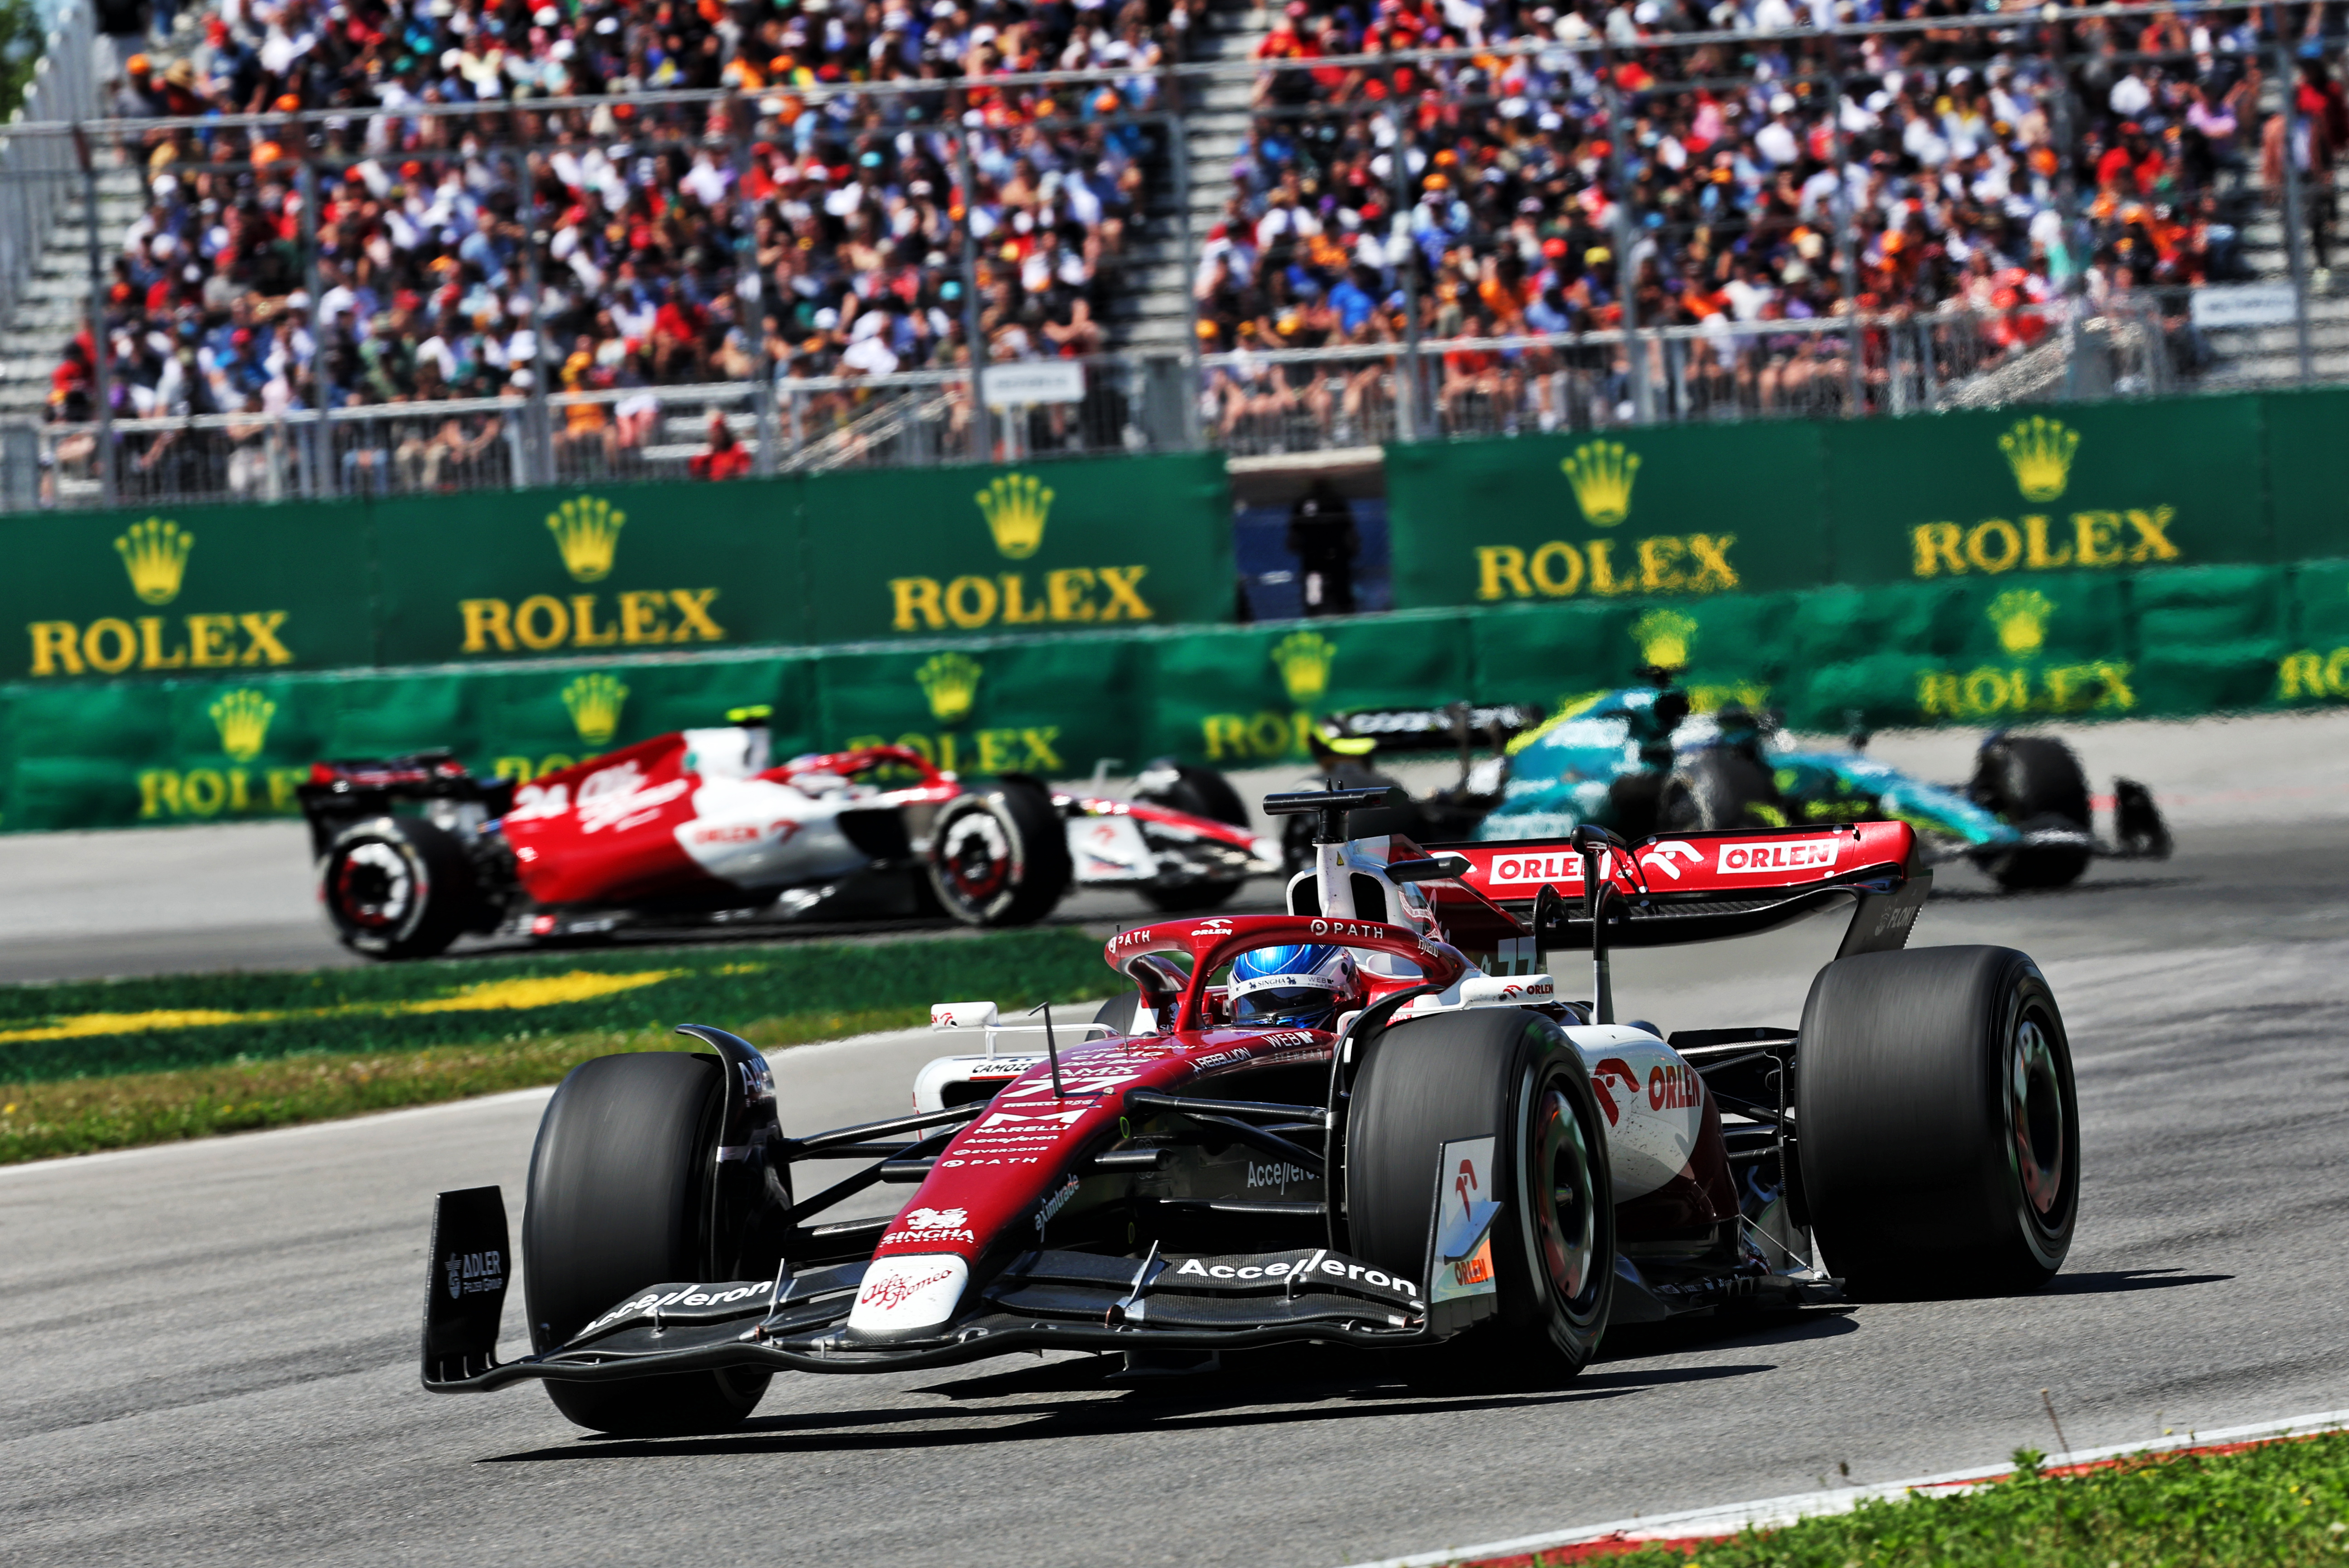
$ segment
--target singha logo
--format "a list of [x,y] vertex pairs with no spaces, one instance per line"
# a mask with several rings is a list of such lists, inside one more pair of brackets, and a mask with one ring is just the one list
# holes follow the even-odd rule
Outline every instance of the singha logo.
[[219,733],[224,753],[235,763],[248,763],[256,758],[264,748],[269,725],[277,708],[263,691],[241,688],[225,693],[210,705],[208,712]]
[[983,671],[978,660],[957,652],[944,652],[933,656],[916,671],[916,679],[928,701],[933,714],[941,723],[953,724],[969,715]]
[[593,673],[580,676],[562,689],[561,697],[573,720],[581,741],[590,746],[608,743],[616,732],[628,688],[615,676],[607,673]]
[[1304,708],[1322,699],[1328,689],[1330,668],[1338,650],[1335,645],[1316,632],[1301,630],[1289,634],[1271,648],[1270,658],[1279,673],[1291,703]]
[[2057,607],[2044,595],[2033,589],[2010,589],[1995,597],[1986,614],[1995,628],[2001,646],[2008,654],[2020,657],[2038,652],[2044,641],[2046,620]]
[[1586,520],[1594,526],[1611,527],[1623,522],[1630,514],[1633,483],[1641,461],[1638,454],[1628,452],[1621,442],[1600,440],[1584,443],[1560,463]]
[[618,535],[627,515],[604,500],[585,494],[562,504],[544,521],[554,535],[564,566],[574,579],[584,584],[603,580],[614,566]]
[[1700,625],[1691,617],[1671,609],[1659,608],[1648,611],[1633,626],[1630,635],[1640,647],[1643,664],[1672,671],[1684,669],[1690,661],[1690,646]]
[[1032,556],[1040,547],[1055,493],[1035,477],[1014,472],[998,477],[974,497],[989,527],[999,552],[1008,559],[1021,560]]
[[133,591],[142,602],[158,606],[170,603],[181,591],[185,566],[195,539],[174,521],[153,517],[133,524],[113,542],[126,566]]
[[2059,421],[2037,415],[2018,421],[1997,440],[2023,497],[2033,502],[2052,501],[2061,496],[2068,482],[2068,472],[2082,438]]

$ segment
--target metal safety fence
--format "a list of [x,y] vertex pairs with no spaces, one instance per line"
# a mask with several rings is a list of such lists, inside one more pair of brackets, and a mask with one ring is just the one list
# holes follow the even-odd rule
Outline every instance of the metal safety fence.
[[[1216,448],[1242,456],[1644,423],[1882,416],[2020,401],[2133,397],[2349,379],[2349,318],[2336,324],[2330,254],[2337,154],[2326,129],[2340,20],[2319,6],[2149,5],[1769,29],[1732,5],[1720,30],[1667,33],[1620,17],[1452,48],[1267,51],[1226,65],[801,86],[797,88],[102,120],[86,11],[71,0],[26,109],[0,142],[0,302],[21,330],[0,376],[0,504],[10,509],[385,493]],[[28,308],[78,296],[85,348],[25,340]],[[1251,88],[1238,128],[1202,106],[1235,78]],[[82,234],[60,235],[57,216],[78,195]]]

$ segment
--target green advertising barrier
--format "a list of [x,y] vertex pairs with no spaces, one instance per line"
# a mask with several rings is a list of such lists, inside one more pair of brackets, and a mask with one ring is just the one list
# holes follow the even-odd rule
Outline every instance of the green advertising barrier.
[[2262,483],[2261,399],[2238,396],[2068,406],[2050,413],[2023,413],[2011,408],[1827,425],[1826,429],[1826,494],[1824,512],[1837,580],[1858,584],[2003,576],[2067,569],[2086,573],[2276,559]]
[[11,633],[0,646],[0,680],[186,674],[367,665],[378,658],[369,607],[369,546],[366,507],[351,504],[195,510],[161,515],[141,511],[21,514],[0,520],[9,569],[0,579],[0,610]]
[[0,828],[105,826],[285,816],[313,760],[449,747],[480,774],[530,777],[666,731],[718,722],[730,708],[770,701],[778,756],[882,742],[904,744],[967,776],[1014,771],[1080,778],[1102,762],[1125,774],[1162,753],[1228,768],[1304,764],[1306,726],[1324,713],[1357,707],[1512,701],[1555,708],[1631,680],[1640,666],[1669,667],[1703,709],[1733,702],[1775,710],[1798,732],[1951,723],[1987,728],[2061,720],[2168,717],[2349,702],[2349,560],[2284,566],[2222,566],[2106,575],[2062,572],[1638,602],[1581,600],[1229,628],[1123,630],[886,644],[328,674],[10,684],[0,688]]
[[1386,449],[1396,605],[1413,607],[1746,593],[1828,586],[2016,581],[2056,575],[2092,579],[2230,565],[2280,565],[2349,553],[2349,391],[2316,391],[1950,412],[1889,420],[1641,428],[1587,435],[1399,445]]
[[26,514],[0,520],[13,568],[0,586],[0,607],[13,617],[0,680],[194,676],[650,654],[1073,628],[1208,624],[1228,618],[1233,602],[1229,493],[1219,453],[847,473],[712,483],[620,484],[334,503],[90,514]]
[[1673,596],[1689,597],[1808,586],[1832,579],[1820,524],[1824,483],[1821,425],[1793,423],[1640,428],[1579,437],[1521,436],[1504,440],[1390,446],[1385,452],[1396,604],[1400,607]]
[[1220,621],[1228,618],[1233,597],[1229,491],[1220,452],[1204,452],[1050,463],[1030,470],[972,467],[833,472],[804,480],[801,514],[808,597],[807,642],[823,645],[887,638]]

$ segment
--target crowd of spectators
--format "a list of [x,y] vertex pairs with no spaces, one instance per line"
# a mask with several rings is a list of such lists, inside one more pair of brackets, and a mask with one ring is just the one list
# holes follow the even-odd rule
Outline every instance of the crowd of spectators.
[[[1697,8],[1675,0],[1575,8],[1455,0],[1361,0],[1318,7],[1295,0],[1257,52],[1288,67],[1258,78],[1253,132],[1236,161],[1223,220],[1208,233],[1195,280],[1202,344],[1242,356],[1209,392],[1225,429],[1282,412],[1345,423],[1381,379],[1254,360],[1253,350],[1396,343],[1415,300],[1422,337],[1489,337],[1638,327],[1690,328],[1678,348],[1651,347],[1645,370],[1692,400],[1797,408],[1847,396],[1852,334],[1821,326],[1966,311],[1965,323],[1935,328],[1961,363],[1985,365],[2042,341],[2067,308],[2103,309],[2113,297],[2176,301],[2186,286],[2245,275],[2240,232],[2299,164],[2318,264],[2329,264],[2333,151],[2349,140],[2349,109],[2327,67],[2340,42],[2322,4],[2291,15],[2300,134],[2287,148],[2282,117],[2262,113],[2263,82],[2276,57],[2255,9],[2150,16],[2123,9],[2064,29],[2059,67],[2045,27],[1930,28],[1839,41],[1771,36],[1810,19],[1777,0]],[[1630,405],[1632,356],[1604,347],[1463,348],[1444,354],[1425,395],[1447,415],[1478,398],[1550,426],[1565,418],[1554,372],[1571,366],[1603,413]],[[1840,20],[1930,20],[1961,9],[1940,0],[1865,0]],[[1863,379],[1883,375],[1881,334],[1862,331]],[[1674,45],[1673,33],[1742,28],[1735,41]],[[1409,48],[1463,51],[1435,63],[1384,60]]]
[[[558,409],[558,441],[616,457],[648,429],[631,389],[752,379],[839,379],[966,364],[974,323],[992,360],[1090,354],[1102,348],[1103,307],[1146,200],[1153,131],[1132,117],[1164,101],[1159,67],[1186,26],[1188,0],[936,0],[936,5],[587,0],[585,4],[423,0],[385,5],[232,0],[200,22],[202,43],[179,59],[129,56],[114,107],[125,120],[234,112],[265,117],[258,128],[160,127],[126,141],[149,198],[109,259],[109,395],[119,417],[276,411],[514,394],[610,391],[613,397]],[[60,419],[88,419],[95,345],[87,330],[57,370],[51,400]],[[992,76],[1060,68],[1115,71],[1073,90],[987,85]],[[722,103],[641,101],[663,88],[734,88]],[[859,96],[828,92],[832,84],[895,81],[905,90]],[[858,400],[847,393],[803,414],[848,419]],[[323,125],[293,113],[347,106],[359,111]],[[430,112],[464,101],[503,105],[494,114]],[[537,100],[605,94],[586,108]]]
[[[554,441],[613,464],[648,438],[659,388],[759,378],[852,385],[811,405],[819,422],[854,417],[857,378],[968,364],[974,322],[991,360],[1094,353],[1164,145],[1133,113],[1182,106],[1160,67],[1182,57],[1206,0],[222,0],[179,27],[186,53],[128,57],[114,99],[121,119],[195,118],[124,140],[149,200],[110,254],[106,323],[67,348],[51,389],[57,417],[86,421],[101,351],[116,415],[243,414],[559,392],[610,394],[559,409]],[[2329,76],[2338,16],[2271,7],[2296,56],[2297,135],[2266,109],[2273,53],[2260,10],[2113,14],[2063,28],[1930,26],[1844,41],[1785,36],[1831,1],[1290,0],[1258,48],[1252,127],[1195,261],[1199,348],[1238,357],[1207,379],[1206,411],[1226,431],[1268,415],[1363,431],[1393,388],[1385,349],[1406,337],[1484,340],[1671,327],[1676,344],[1455,343],[1437,350],[1426,395],[1448,416],[1482,402],[1541,423],[1619,416],[1642,384],[1764,407],[1807,407],[1883,373],[1877,323],[1964,311],[1955,358],[1983,365],[2041,342],[2068,310],[2241,275],[2240,228],[2298,167],[2318,265],[2329,265],[2333,151],[2349,141],[2349,105]],[[1837,21],[1950,19],[1962,0],[1832,0]],[[409,483],[429,441],[399,464],[384,451],[347,461],[368,483]],[[1264,350],[1352,346],[1364,353],[1331,368],[1262,358]],[[497,414],[432,438],[480,461]],[[1080,87],[989,82],[1050,68],[1105,73]],[[662,103],[670,88],[731,88],[723,102]],[[262,117],[251,129],[201,124],[229,113]],[[181,461],[159,440],[138,461]]]

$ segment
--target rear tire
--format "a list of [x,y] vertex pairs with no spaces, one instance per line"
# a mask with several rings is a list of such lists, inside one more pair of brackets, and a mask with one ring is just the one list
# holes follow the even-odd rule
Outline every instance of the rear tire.
[[1451,1195],[1438,1165],[1447,1142],[1491,1137],[1500,1211],[1491,1231],[1499,1309],[1496,1317],[1467,1331],[1466,1345],[1481,1339],[1495,1369],[1569,1376],[1590,1360],[1606,1328],[1615,1272],[1614,1210],[1605,1127],[1582,1061],[1559,1025],[1540,1014],[1513,1009],[1492,1009],[1437,1016],[1391,1027],[1369,1043],[1355,1084],[1344,1143],[1348,1250],[1366,1262],[1412,1280],[1428,1280],[1439,1203]]
[[2066,1034],[2049,985],[2025,954],[1997,947],[1948,947],[1855,955],[1828,964],[1814,981],[1800,1025],[1795,1106],[1800,1171],[1812,1227],[1827,1266],[1860,1298],[2023,1293],[2041,1287],[2058,1271],[2075,1233],[2079,1175],[2078,1109]]
[[[532,1158],[521,1243],[533,1348],[543,1353],[563,1344],[596,1315],[649,1284],[714,1279],[707,1226],[712,1163],[722,1094],[721,1068],[714,1058],[674,1053],[643,1053],[595,1058],[570,1072],[545,1111]],[[770,1380],[766,1374],[721,1370],[596,1383],[546,1381],[545,1387],[558,1410],[580,1427],[628,1437],[717,1432],[736,1426],[753,1410]]]
[[[1215,770],[1161,758],[1147,765],[1141,777],[1149,783],[1135,792],[1135,799],[1241,828],[1250,826],[1247,808],[1224,775]],[[1204,878],[1161,887],[1144,886],[1140,892],[1157,909],[1170,913],[1195,912],[1213,909],[1229,901],[1241,888],[1241,880],[1213,880]]]
[[1043,787],[1025,779],[1005,779],[988,790],[958,795],[940,811],[935,822],[929,854],[929,880],[941,906],[958,921],[975,926],[999,927],[1031,923],[1052,911],[1072,877],[1064,824]]
[[471,925],[481,901],[473,865],[457,837],[422,818],[382,816],[351,826],[336,836],[319,865],[321,902],[339,940],[354,951],[383,961],[425,958],[440,954]]
[[[1979,753],[1971,794],[1979,803],[2017,828],[2060,825],[2088,833],[2092,826],[2089,785],[2076,756],[2064,742],[2049,737],[2001,735],[1985,742]],[[2088,865],[2090,854],[2086,848],[2050,846],[2012,849],[1983,857],[1982,867],[2002,887],[2012,890],[2060,888],[2077,880]]]

